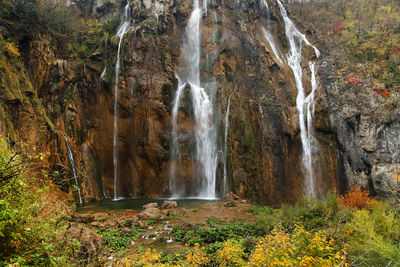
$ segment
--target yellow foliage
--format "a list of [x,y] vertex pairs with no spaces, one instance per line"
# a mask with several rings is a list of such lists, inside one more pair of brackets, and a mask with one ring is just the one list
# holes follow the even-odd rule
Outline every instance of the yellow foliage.
[[288,234],[279,228],[275,228],[270,234],[260,240],[253,252],[249,260],[248,266],[333,266],[349,266],[345,260],[345,250],[338,250],[333,246],[334,240],[328,238],[325,232],[321,230],[313,234],[305,230],[304,227],[298,224],[292,234]]
[[17,47],[15,47],[14,43],[5,41],[5,45],[6,51],[7,51],[9,55],[17,57],[21,56],[20,55],[20,53]]
[[142,255],[139,258],[135,265],[136,266],[154,266],[156,262],[160,259],[161,255],[154,249],[147,248],[146,252]]
[[200,248],[200,244],[196,243],[193,249],[193,252],[189,252],[186,259],[187,263],[191,266],[196,266],[209,264],[210,260],[204,251],[204,248]]
[[227,240],[222,248],[218,251],[217,262],[219,265],[224,267],[227,266],[244,266],[244,262],[243,257],[245,254],[240,244],[237,243],[232,240]]

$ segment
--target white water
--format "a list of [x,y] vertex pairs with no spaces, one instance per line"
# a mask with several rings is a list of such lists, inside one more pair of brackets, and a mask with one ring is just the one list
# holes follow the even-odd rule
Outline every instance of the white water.
[[120,55],[121,45],[124,35],[129,31],[130,25],[130,8],[128,1],[124,9],[123,19],[121,24],[119,27],[116,35],[119,39],[116,64],[115,67],[115,73],[114,96],[114,121],[113,144],[113,152],[114,174],[114,191],[113,198],[116,199],[118,198],[117,193],[118,168],[118,151],[117,147],[118,129],[118,90],[119,86],[120,66]]
[[227,108],[225,115],[225,122],[224,141],[224,163],[223,182],[223,194],[226,194],[227,192],[227,148],[228,136],[229,122],[229,118],[230,108],[231,98],[235,92],[237,88],[236,86],[235,88],[230,95],[228,99]]
[[208,2],[207,4],[208,1],[207,0],[203,0],[203,10],[206,15],[207,13],[207,8]]
[[83,203],[82,200],[80,189],[78,182],[76,168],[75,169],[75,164],[71,148],[70,147],[69,141],[67,136],[65,136],[65,139],[68,152],[69,159],[72,167],[73,175],[75,181],[75,185],[76,185],[79,197],[79,203],[81,204]]
[[178,80],[178,85],[177,89],[173,103],[172,116],[172,141],[171,158],[174,159],[170,168],[170,172],[169,187],[173,195],[172,197],[178,197],[181,195],[180,188],[176,184],[175,178],[176,172],[176,160],[179,155],[179,147],[178,149],[179,142],[177,132],[177,117],[179,109],[179,105],[183,90],[186,86],[186,83],[181,80],[177,74],[176,77]]
[[103,80],[105,76],[107,68],[106,66],[105,66],[100,76],[100,80]]
[[261,2],[264,7],[265,8],[268,15],[269,17],[269,7],[267,2],[265,1],[267,0],[261,0]]
[[281,54],[277,47],[276,46],[272,35],[263,27],[262,30],[265,38],[268,42],[272,51],[275,56],[276,59],[281,63],[283,63],[283,61],[280,56]]
[[315,197],[317,191],[315,187],[315,178],[313,174],[312,157],[313,148],[312,143],[313,136],[312,135],[312,116],[314,108],[314,96],[317,85],[316,86],[315,71],[315,67],[314,63],[309,62],[312,78],[312,92],[306,98],[302,81],[303,74],[301,65],[302,59],[302,50],[303,44],[310,46],[314,49],[316,55],[318,58],[320,54],[317,48],[310,44],[304,35],[298,31],[292,21],[288,18],[287,13],[281,2],[277,0],[281,13],[285,23],[285,31],[287,39],[289,43],[289,51],[287,57],[288,64],[293,72],[298,92],[296,100],[296,105],[299,115],[299,121],[302,146],[303,147],[302,160],[305,172],[305,184],[304,189],[305,193]]
[[[201,48],[200,38],[201,20],[203,13],[198,0],[193,0],[193,10],[189,19],[185,32],[186,38],[181,50],[181,56],[183,73],[177,76],[178,82],[178,86],[173,104],[172,117],[172,134],[173,138],[171,154],[175,161],[177,156],[179,156],[179,151],[178,147],[179,143],[177,132],[177,118],[181,96],[184,88],[188,85],[190,85],[191,97],[196,125],[195,132],[196,150],[197,174],[201,180],[198,189],[198,194],[194,197],[215,199],[215,194],[217,159],[216,131],[214,127],[213,118],[213,109],[211,97],[201,85],[200,80],[200,70]],[[176,185],[176,162],[173,162],[170,171],[170,188],[173,198],[182,197],[181,186]],[[203,10],[205,11],[207,6],[207,2],[203,0]]]

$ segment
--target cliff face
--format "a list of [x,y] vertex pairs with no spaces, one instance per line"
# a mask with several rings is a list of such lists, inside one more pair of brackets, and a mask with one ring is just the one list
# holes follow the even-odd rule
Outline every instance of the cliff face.
[[[277,61],[269,50],[260,27],[274,22],[277,37],[285,43],[283,22],[278,13],[273,17],[274,21],[268,21],[266,12],[258,1],[249,1],[244,3],[211,1],[202,22],[201,39],[202,46],[201,75],[202,83],[216,94],[214,121],[217,128],[219,150],[223,150],[224,120],[228,97],[232,94],[230,110],[230,126],[228,132],[228,174],[230,188],[245,197],[269,203],[279,203],[283,201],[294,201],[302,195],[301,145],[299,135],[298,116],[293,102],[297,94],[292,72],[289,67]],[[168,196],[169,169],[172,163],[170,156],[172,103],[177,86],[175,75],[178,71],[180,48],[191,9],[190,3],[164,1],[162,7],[151,4],[132,4],[133,22],[133,31],[127,34],[122,43],[123,70],[120,84],[118,149],[119,153],[119,192],[125,196]],[[109,72],[101,86],[103,91],[100,95],[94,122],[99,127],[93,132],[92,145],[96,149],[100,164],[103,168],[103,182],[111,197],[113,186],[113,167],[110,163],[113,147],[113,109],[113,77]],[[180,121],[177,132],[187,140],[180,143],[182,156],[177,167],[177,175],[180,182],[188,184],[193,177],[194,168],[194,132],[195,128],[192,108],[190,102],[190,89],[186,88],[178,117]],[[324,152],[320,172],[322,193],[329,187],[334,190],[337,186],[338,159],[334,141],[321,136],[320,143]],[[219,160],[217,190],[221,189],[223,169],[223,156]],[[116,42],[110,44],[105,53],[115,56]],[[329,130],[325,120],[321,119],[318,126]],[[306,74],[307,92],[311,90],[310,77]],[[107,62],[107,71],[112,72],[114,62]],[[319,107],[318,112],[324,117],[324,107]]]
[[[260,202],[274,204],[293,202],[303,195],[302,147],[296,102],[297,90],[292,70],[276,56],[264,36],[262,26],[270,30],[283,59],[289,50],[283,20],[276,2],[268,1],[268,11],[261,1],[211,0],[203,17],[201,32],[201,83],[214,95],[214,122],[216,128],[218,148],[217,191],[222,191],[225,112],[231,95],[227,149],[227,174],[229,188],[243,197]],[[52,166],[69,166],[63,135],[68,135],[71,139],[85,201],[113,196],[114,182],[113,146],[115,74],[118,40],[114,35],[126,2],[98,1],[88,9],[83,9],[74,2],[69,8],[78,10],[91,21],[112,27],[107,36],[103,33],[109,29],[92,23],[87,34],[82,33],[86,46],[95,42],[94,48],[88,52],[68,39],[59,40],[45,35],[15,37],[23,54],[29,82],[43,107],[43,114],[33,118],[46,118],[42,124],[48,126],[44,133],[28,132],[37,135],[37,143],[41,150],[52,152],[49,161]],[[191,1],[143,1],[130,2],[131,28],[121,42],[121,73],[118,86],[118,136],[117,140],[118,162],[118,196],[169,197],[169,178],[172,161],[171,157],[172,105],[178,83],[174,73],[179,72],[180,49],[192,7]],[[316,93],[314,137],[318,140],[320,152],[313,155],[314,171],[319,189],[317,195],[322,196],[327,190],[340,191],[358,183],[376,193],[385,194],[384,180],[389,180],[391,171],[395,168],[399,123],[395,93],[385,100],[372,91],[359,99],[355,86],[340,84],[335,60],[344,58],[344,52],[331,41],[321,37],[318,27],[324,28],[324,22],[302,10],[301,4],[310,9],[318,7],[318,3],[300,3],[289,5],[290,14],[309,40],[321,50],[322,54],[318,60],[310,47],[303,47],[303,81],[307,95],[311,90],[311,76],[307,61],[316,61],[318,86]],[[197,163],[193,161],[195,126],[190,99],[190,88],[185,88],[178,116],[181,158],[177,165],[177,178],[179,182],[194,186],[193,173]],[[2,107],[12,123],[1,125],[3,132],[17,131],[15,139],[26,137],[28,122],[15,111],[22,106],[11,99],[5,98]],[[13,36],[8,25],[3,29],[3,34]],[[380,112],[381,105],[394,107]],[[106,71],[100,79],[104,66]]]

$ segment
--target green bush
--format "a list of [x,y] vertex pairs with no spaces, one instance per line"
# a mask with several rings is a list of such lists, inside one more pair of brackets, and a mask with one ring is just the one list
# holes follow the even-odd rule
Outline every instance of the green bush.
[[212,227],[216,227],[217,225],[221,223],[221,220],[218,218],[211,216],[213,217],[209,217],[207,220],[207,224]]
[[238,223],[229,224],[207,228],[200,226],[196,226],[194,229],[186,231],[178,227],[174,227],[173,232],[174,236],[177,241],[181,241],[188,244],[192,246],[197,243],[202,244],[208,244],[218,242],[223,242],[229,239],[239,239],[241,240],[246,237],[251,236],[257,237],[262,236],[266,234],[267,230],[265,226],[260,224],[243,222],[236,222]]
[[0,136],[0,227],[0,266],[17,263],[24,266],[40,266],[65,265],[68,261],[68,256],[72,251],[76,245],[67,241],[57,241],[57,237],[61,231],[65,231],[63,221],[69,217],[61,212],[57,217],[47,218],[43,218],[39,215],[42,205],[39,201],[39,196],[49,188],[42,181],[42,188],[38,190],[35,186],[36,178],[33,177],[28,179],[23,176],[25,175],[20,168],[21,158],[16,156],[14,152],[10,150],[4,137]]
[[130,232],[122,232],[114,230],[98,230],[97,233],[101,235],[103,239],[103,241],[106,247],[111,251],[116,252],[124,250],[129,247],[131,241],[136,241],[137,239],[137,234],[142,230],[136,226],[132,226]]
[[358,262],[363,262],[368,266],[390,266],[389,262],[396,263],[400,263],[400,217],[397,211],[385,209],[377,205],[373,206],[368,210],[357,210],[352,214],[352,218],[344,227],[349,237],[349,253],[354,261],[357,259]]

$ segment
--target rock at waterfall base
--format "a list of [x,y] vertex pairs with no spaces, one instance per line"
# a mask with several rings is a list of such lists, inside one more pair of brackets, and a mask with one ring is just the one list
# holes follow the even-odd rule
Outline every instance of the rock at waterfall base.
[[148,208],[139,213],[139,217],[142,219],[150,219],[154,220],[159,218],[160,216],[160,210],[157,208]]
[[141,207],[145,210],[151,208],[158,208],[158,204],[154,202],[155,203],[149,203],[145,205],[144,205]]
[[164,201],[161,206],[161,209],[170,209],[178,207],[177,202],[175,201]]

